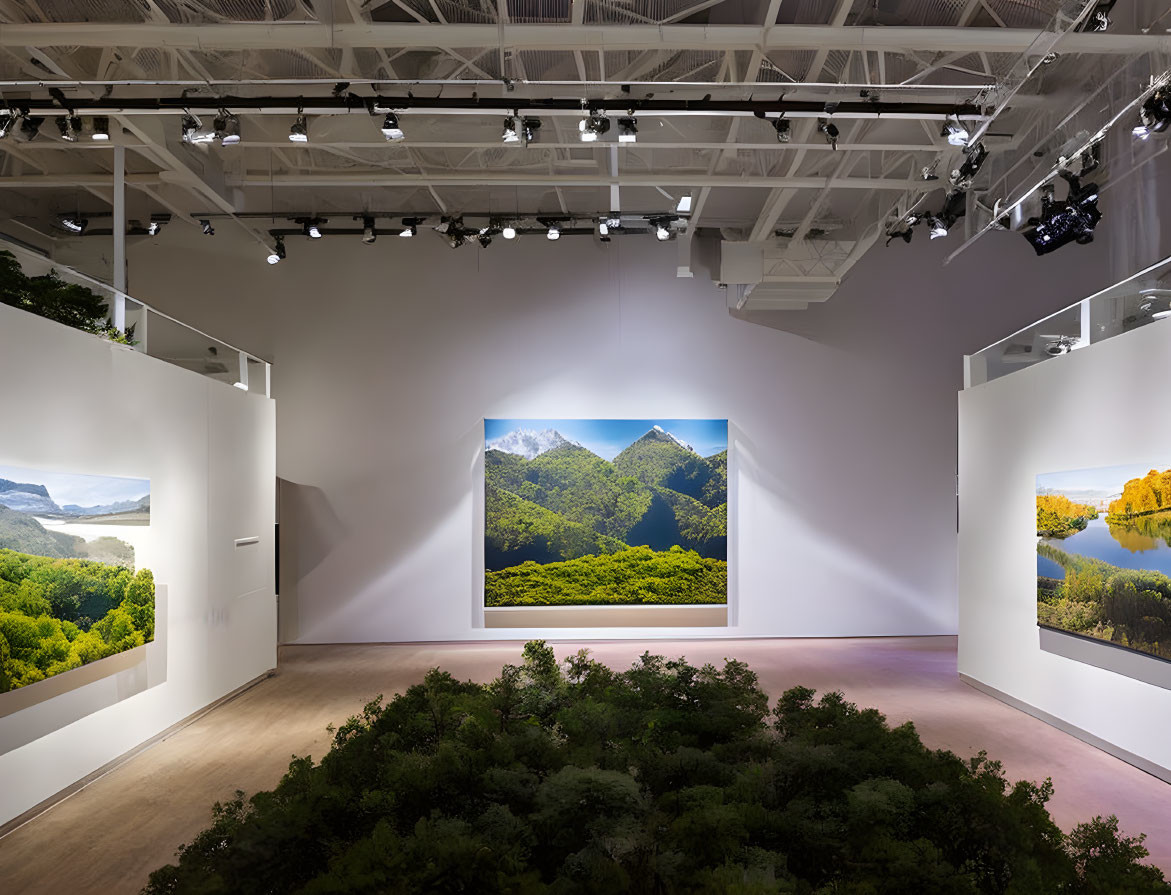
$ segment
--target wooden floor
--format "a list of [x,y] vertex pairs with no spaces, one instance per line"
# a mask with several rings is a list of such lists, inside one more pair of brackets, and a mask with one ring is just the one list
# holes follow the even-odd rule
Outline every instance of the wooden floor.
[[[505,662],[519,662],[521,643],[283,647],[277,674],[170,736],[0,840],[0,891],[7,893],[130,893],[139,891],[151,870],[172,860],[175,849],[209,823],[212,802],[230,798],[238,788],[249,793],[274,786],[293,755],[322,756],[329,744],[327,725],[342,722],[378,693],[389,695],[418,680],[427,669],[440,665],[463,679],[490,680]],[[651,651],[700,663],[732,657],[749,662],[772,697],[796,684],[841,691],[859,705],[879,707],[893,724],[913,719],[925,743],[967,756],[984,749],[1003,762],[1010,779],[1052,777],[1057,790],[1049,808],[1063,829],[1096,815],[1117,814],[1126,833],[1146,832],[1152,861],[1171,875],[1171,786],[962,684],[957,677],[954,637],[916,638],[654,642]],[[584,645],[609,665],[623,668],[649,647],[644,643],[556,644],[561,658]]]

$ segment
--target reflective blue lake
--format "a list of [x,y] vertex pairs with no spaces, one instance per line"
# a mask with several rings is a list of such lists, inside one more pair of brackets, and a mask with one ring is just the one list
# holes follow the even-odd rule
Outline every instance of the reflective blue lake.
[[[1062,551],[1101,560],[1122,568],[1158,571],[1171,576],[1171,513],[1137,518],[1127,525],[1108,525],[1102,517],[1090,521],[1086,529],[1065,539],[1048,539],[1044,542]],[[1038,575],[1055,578],[1064,578],[1064,570],[1051,560],[1038,556]]]

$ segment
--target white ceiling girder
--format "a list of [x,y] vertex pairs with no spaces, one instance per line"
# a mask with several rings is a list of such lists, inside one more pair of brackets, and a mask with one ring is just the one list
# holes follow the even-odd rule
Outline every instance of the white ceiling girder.
[[[1035,43],[1036,29],[820,25],[780,25],[769,27],[733,25],[611,25],[533,24],[485,25],[474,24],[320,23],[280,22],[215,24],[90,23],[5,24],[0,30],[0,47],[66,46],[210,50],[338,48],[433,48],[444,47],[566,51],[581,50],[745,50],[839,50],[1024,53]],[[1171,51],[1171,34],[1068,32],[1052,47],[1057,52],[1114,55]]]
[[380,186],[439,184],[446,186],[479,186],[488,185],[584,187],[670,187],[698,188],[707,186],[741,188],[784,187],[794,189],[847,189],[905,191],[916,183],[905,179],[853,177],[835,178],[821,176],[803,177],[735,176],[707,175],[683,172],[676,174],[621,174],[617,178],[600,174],[537,174],[479,171],[465,173],[433,172],[422,174],[400,174],[381,172],[332,171],[285,174],[258,173],[226,178],[229,186],[261,188],[277,187],[283,188]]

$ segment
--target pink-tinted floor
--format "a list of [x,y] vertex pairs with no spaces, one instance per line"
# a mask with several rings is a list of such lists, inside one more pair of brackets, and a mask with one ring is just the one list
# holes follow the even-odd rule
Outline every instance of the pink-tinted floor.
[[[174,734],[0,840],[0,892],[138,892],[151,870],[171,860],[175,849],[210,822],[210,805],[240,789],[250,792],[274,786],[293,754],[320,757],[328,747],[327,724],[341,722],[378,693],[391,694],[418,680],[429,667],[442,666],[463,679],[490,680],[505,662],[518,662],[521,643],[285,647],[278,674]],[[968,756],[982,749],[1003,762],[1009,779],[1052,777],[1057,791],[1048,807],[1063,829],[1097,815],[1117,814],[1126,833],[1146,832],[1152,861],[1171,875],[1171,786],[962,684],[956,676],[955,637],[873,639],[562,643],[555,645],[560,658],[586,645],[596,657],[615,667],[625,667],[645,650],[702,663],[737,657],[753,666],[771,697],[798,683],[821,690],[839,689],[858,705],[878,707],[894,725],[912,719],[926,744]]]

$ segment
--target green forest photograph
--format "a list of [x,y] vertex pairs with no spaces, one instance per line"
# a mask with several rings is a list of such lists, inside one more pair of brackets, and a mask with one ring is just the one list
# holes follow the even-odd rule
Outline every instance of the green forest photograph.
[[1037,617],[1039,626],[1075,634],[1171,660],[1171,468],[1130,465],[1040,475],[1036,477],[1037,539]]
[[486,419],[485,424],[485,607],[574,605],[727,604],[727,420],[570,420]]
[[155,626],[155,586],[152,571],[135,567],[136,549],[144,545],[150,526],[150,482],[145,479],[60,473],[0,465],[0,694],[19,688],[153,641]]

